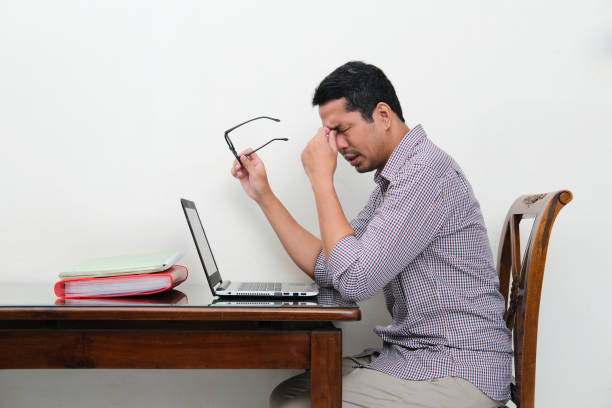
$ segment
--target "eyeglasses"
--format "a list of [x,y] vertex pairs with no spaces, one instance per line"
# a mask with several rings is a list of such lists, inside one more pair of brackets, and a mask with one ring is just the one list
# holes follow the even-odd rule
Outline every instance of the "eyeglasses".
[[[229,137],[229,133],[239,127],[253,121],[260,119],[269,119],[280,123],[280,119],[277,119],[266,116],[261,116],[249,120],[242,123],[233,127],[228,130],[226,130],[224,136],[230,150],[241,165],[243,165],[234,146]],[[263,145],[252,151],[244,155],[248,157],[257,151],[261,149],[276,140],[286,141],[290,140],[287,138],[274,138],[269,141]]]

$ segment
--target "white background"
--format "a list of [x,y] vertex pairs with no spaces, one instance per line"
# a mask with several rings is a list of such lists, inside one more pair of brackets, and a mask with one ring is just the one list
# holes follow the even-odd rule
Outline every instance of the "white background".
[[[495,254],[505,212],[518,195],[568,188],[576,198],[559,215],[550,242],[540,313],[536,404],[540,407],[609,406],[612,397],[610,299],[610,182],[612,63],[612,3],[605,0],[560,1],[346,1],[338,2],[64,1],[5,1],[0,1],[0,252],[3,260],[0,281],[55,282],[58,272],[88,257],[177,249],[187,251],[183,261],[195,276],[201,272],[179,203],[180,196],[196,200],[220,266],[238,279],[307,280],[291,262],[256,205],[249,200],[229,174],[232,157],[223,140],[223,130],[252,117],[266,114],[283,119],[279,124],[261,120],[237,131],[233,138],[238,149],[261,144],[272,137],[290,137],[290,142],[276,142],[261,152],[274,190],[300,223],[318,235],[313,196],[298,157],[320,124],[317,111],[310,103],[315,88],[323,77],[346,61],[357,59],[381,66],[395,86],[409,127],[422,123],[430,138],[460,162],[480,201]],[[296,371],[153,371],[19,370],[0,372],[0,406],[5,407],[264,407],[271,387]],[[363,321],[344,324],[344,351],[350,353],[378,343],[371,328],[388,320],[380,294],[362,305]],[[347,216],[357,214],[373,187],[372,174],[359,175],[342,160],[334,180]]]

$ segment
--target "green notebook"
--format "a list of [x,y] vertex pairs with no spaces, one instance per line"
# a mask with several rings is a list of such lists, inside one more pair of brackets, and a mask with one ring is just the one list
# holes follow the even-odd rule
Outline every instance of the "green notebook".
[[66,271],[60,272],[59,277],[63,279],[91,277],[102,277],[150,273],[163,271],[171,267],[182,257],[183,252],[162,252],[150,254],[144,254],[117,256],[90,259],[83,262]]

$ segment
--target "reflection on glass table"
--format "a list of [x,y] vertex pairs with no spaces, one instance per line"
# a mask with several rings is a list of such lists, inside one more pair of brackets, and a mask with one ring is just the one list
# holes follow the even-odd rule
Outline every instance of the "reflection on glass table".
[[357,307],[356,303],[351,301],[346,300],[341,297],[340,293],[333,289],[327,288],[319,288],[319,294],[315,297],[305,299],[304,297],[296,298],[284,298],[280,299],[270,298],[255,298],[251,297],[237,298],[215,298],[210,306],[223,306],[246,307],[252,306],[261,307],[269,306],[270,307],[284,307],[288,306],[301,307],[339,307],[346,308]]

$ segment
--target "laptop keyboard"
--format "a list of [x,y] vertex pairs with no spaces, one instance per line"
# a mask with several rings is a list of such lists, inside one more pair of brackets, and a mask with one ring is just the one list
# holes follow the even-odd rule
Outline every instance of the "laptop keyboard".
[[239,286],[238,290],[241,291],[281,291],[282,283],[274,282],[244,282]]

